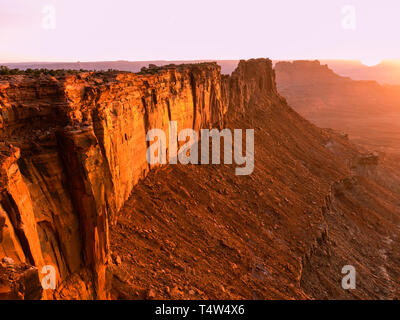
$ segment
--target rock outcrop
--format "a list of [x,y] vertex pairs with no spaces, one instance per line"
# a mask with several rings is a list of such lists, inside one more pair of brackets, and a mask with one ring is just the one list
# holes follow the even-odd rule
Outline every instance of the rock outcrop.
[[12,258],[5,257],[0,262],[0,300],[37,300],[41,299],[43,290],[39,281],[39,276],[37,268],[24,263],[16,264]]
[[223,98],[226,103],[226,110],[229,109],[232,116],[235,117],[243,115],[247,108],[253,104],[255,99],[259,99],[261,97],[267,100],[277,95],[277,91],[275,83],[275,74],[272,70],[272,61],[268,59],[252,59],[247,61],[243,60],[240,61],[236,70],[230,76],[226,75],[222,75],[222,94]]

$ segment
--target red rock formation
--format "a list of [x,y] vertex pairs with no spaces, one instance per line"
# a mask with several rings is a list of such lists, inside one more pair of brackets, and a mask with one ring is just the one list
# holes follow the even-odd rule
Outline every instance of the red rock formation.
[[21,300],[25,299],[30,300],[39,300],[42,296],[42,288],[40,282],[37,268],[31,266],[25,263],[15,264],[14,260],[10,258],[3,258],[0,262],[0,300]]
[[21,262],[28,262],[40,268],[48,264],[56,267],[58,276],[58,286],[53,298],[107,298],[106,281],[106,268],[108,260],[108,229],[118,211],[127,199],[138,180],[146,175],[150,168],[146,161],[146,133],[151,128],[159,128],[168,133],[168,121],[177,121],[179,130],[186,128],[198,129],[222,124],[224,111],[221,95],[220,67],[213,63],[193,65],[171,66],[151,70],[146,74],[86,74],[56,78],[48,76],[37,78],[27,76],[1,77],[0,82],[0,97],[1,115],[0,119],[1,157],[1,195],[2,239],[0,243],[0,258],[7,256]]
[[[114,255],[112,297],[119,299],[391,299],[399,297],[398,282],[400,272],[397,249],[400,243],[400,216],[398,208],[400,201],[400,170],[394,161],[362,152],[345,137],[331,131],[318,128],[298,115],[277,92],[274,83],[274,73],[268,59],[242,61],[231,77],[224,77],[222,83],[222,97],[230,102],[224,128],[255,128],[255,168],[250,176],[236,176],[232,167],[223,165],[173,165],[150,172],[146,178],[139,182],[123,208],[116,224],[112,226],[110,234],[112,254]],[[345,290],[341,287],[342,267],[353,264],[357,271],[357,290]]]
[[[137,185],[139,195],[147,196],[138,207],[150,217],[158,210],[165,224],[180,213],[182,228],[175,227],[173,237],[180,233],[186,238],[204,245],[203,249],[218,245],[222,250],[211,251],[208,257],[201,251],[207,264],[199,262],[199,271],[215,262],[221,275],[234,268],[234,276],[242,277],[246,287],[237,287],[232,295],[221,289],[228,298],[256,297],[289,298],[326,297],[341,275],[333,272],[325,281],[317,282],[330,270],[328,260],[337,268],[347,262],[347,253],[352,252],[352,261],[361,261],[367,265],[365,277],[378,267],[376,252],[358,253],[356,249],[363,245],[377,246],[382,239],[381,230],[388,230],[395,235],[397,215],[391,215],[399,195],[390,193],[384,186],[396,186],[400,180],[395,174],[386,179],[389,169],[376,169],[375,162],[360,163],[359,153],[347,140],[317,128],[295,113],[277,93],[271,61],[264,59],[242,61],[231,77],[221,77],[219,66],[211,63],[145,69],[141,74],[121,73],[86,73],[63,77],[0,76],[0,259],[7,256],[15,261],[13,281],[1,286],[8,297],[16,295],[21,298],[37,297],[15,288],[30,264],[36,268],[27,278],[33,279],[44,265],[53,265],[57,271],[57,287],[56,291],[44,290],[43,299],[105,299],[110,297],[111,264],[109,238],[110,226],[116,222],[119,211],[129,214],[129,204],[123,207]],[[225,166],[220,166],[214,171],[203,165],[190,175],[175,165],[174,174],[190,177],[178,193],[201,211],[204,203],[219,216],[204,216],[202,210],[197,217],[213,232],[208,235],[202,224],[185,220],[187,202],[181,199],[172,218],[156,200],[161,179],[146,161],[146,132],[153,127],[167,130],[169,120],[177,121],[178,129],[223,126],[228,114],[231,128],[256,128],[256,151],[260,161],[256,162],[255,174],[240,181],[229,175]],[[355,246],[347,235],[347,220],[360,241]],[[380,170],[380,181],[375,182],[364,177],[351,177],[361,171],[373,177]],[[137,233],[157,244],[159,240],[146,230]],[[232,249],[235,254],[235,267],[226,268],[223,262],[231,259]],[[166,186],[179,181],[162,171]],[[369,284],[358,297],[374,296]],[[221,196],[231,191],[237,193],[238,201]],[[151,172],[149,188],[139,181]],[[235,229],[224,229],[220,226],[231,220]],[[202,298],[217,297],[218,290],[207,295],[199,293]],[[125,264],[121,257],[113,257],[116,265]],[[198,191],[206,196],[198,199],[191,195]],[[114,247],[128,248],[120,240]],[[209,202],[209,192],[215,197],[215,204]],[[388,278],[386,282],[392,286],[395,275]],[[218,238],[222,229],[228,240]],[[156,292],[150,290],[146,296],[154,298]],[[385,200],[374,199],[373,191]],[[168,235],[168,230],[160,228],[159,233]],[[125,230],[133,240],[128,223]],[[381,296],[393,296],[395,292],[390,291]],[[389,274],[399,274],[395,267]],[[347,163],[355,163],[354,168],[349,168]],[[224,185],[224,190],[211,190]],[[361,219],[353,217],[356,210]],[[169,290],[179,293],[181,288]],[[225,280],[222,276],[213,282]],[[194,228],[195,234],[186,232]],[[195,174],[201,175],[197,182]]]
[[231,76],[224,75],[222,79],[222,94],[226,105],[225,110],[230,109],[232,115],[237,116],[243,114],[249,106],[253,105],[253,100],[262,97],[268,100],[272,97],[277,94],[275,83],[275,74],[272,70],[272,62],[268,59],[252,59],[247,61],[241,60],[238,65],[237,69],[233,72]]

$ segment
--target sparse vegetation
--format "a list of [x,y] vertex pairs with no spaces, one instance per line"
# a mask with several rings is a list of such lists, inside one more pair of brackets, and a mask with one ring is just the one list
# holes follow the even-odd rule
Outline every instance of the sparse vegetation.
[[9,69],[8,67],[4,66],[0,66],[0,75],[12,75],[23,74],[24,72],[18,69]]
[[29,68],[25,70],[17,69],[11,69],[6,66],[0,66],[0,75],[23,75],[40,76],[41,74],[45,75],[58,76],[77,75],[81,73],[87,72],[91,72],[98,76],[116,73],[120,73],[124,72],[113,69],[109,69],[106,71],[100,71],[80,69],[79,70],[67,69],[45,69],[47,68],[33,69]]

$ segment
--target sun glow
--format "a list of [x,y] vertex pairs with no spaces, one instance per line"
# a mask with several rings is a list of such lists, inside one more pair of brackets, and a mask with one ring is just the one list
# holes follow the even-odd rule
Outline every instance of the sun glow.
[[383,60],[379,58],[375,58],[371,57],[369,58],[365,58],[361,60],[361,63],[366,66],[370,67],[375,66],[381,63],[382,61]]

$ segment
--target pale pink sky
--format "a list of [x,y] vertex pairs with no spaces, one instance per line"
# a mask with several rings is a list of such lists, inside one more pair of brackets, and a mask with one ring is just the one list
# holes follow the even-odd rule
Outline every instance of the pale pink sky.
[[[37,61],[77,61],[120,60],[173,60],[196,59],[233,59],[257,57],[269,57],[275,59],[292,59],[337,58],[370,60],[388,58],[400,58],[399,32],[400,28],[400,0],[278,0],[274,1],[260,0],[115,0],[0,0],[0,62]],[[343,16],[342,9],[347,4],[356,8],[356,30],[344,29],[342,25]],[[47,30],[43,28],[43,7],[52,4],[56,11],[55,29]]]

